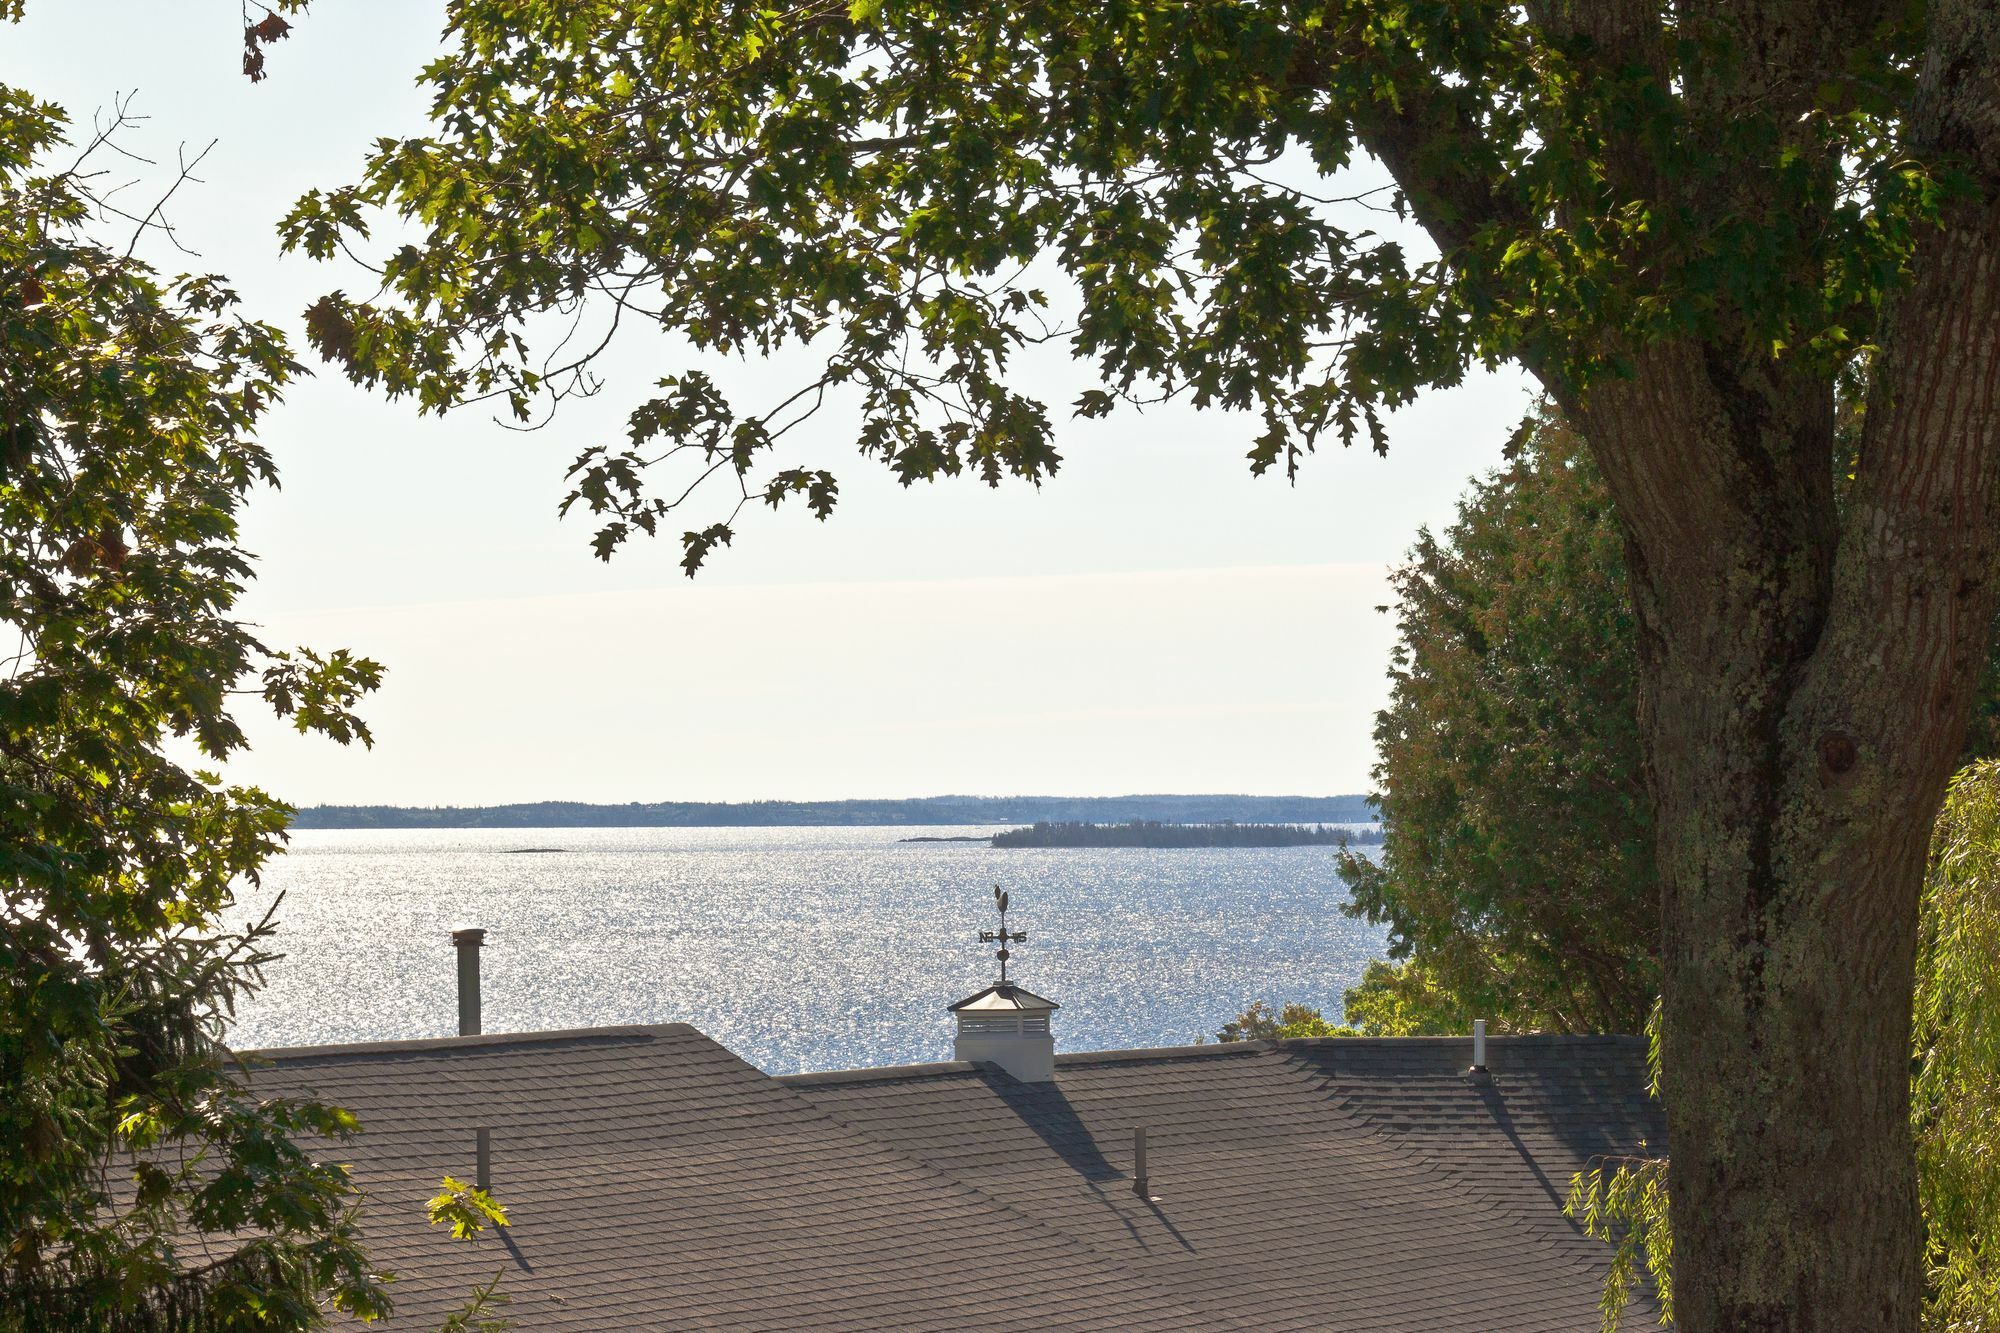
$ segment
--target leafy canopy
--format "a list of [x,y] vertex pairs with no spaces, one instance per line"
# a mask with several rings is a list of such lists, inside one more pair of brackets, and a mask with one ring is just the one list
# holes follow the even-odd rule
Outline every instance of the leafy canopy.
[[246,742],[232,709],[248,694],[305,730],[368,742],[352,705],[379,681],[379,666],[348,654],[270,650],[233,613],[252,565],[237,543],[237,515],[248,493],[276,478],[255,430],[297,370],[278,330],[240,315],[234,294],[215,276],[165,277],[94,236],[105,215],[91,189],[103,134],[64,164],[64,115],[19,89],[0,87],[0,797],[0,1209],[0,1328],[301,1328],[318,1322],[323,1299],[362,1316],[387,1310],[382,1284],[357,1242],[353,1189],[344,1170],[304,1145],[356,1129],[348,1113],[308,1100],[258,1097],[227,1064],[223,1022],[255,978],[271,922],[224,931],[233,891],[281,847],[289,808],[268,795],[183,764],[186,752],[219,762]]
[[[1043,479],[1060,465],[1049,406],[1014,382],[1017,353],[1052,341],[1095,370],[1099,383],[1071,406],[1086,418],[1168,396],[1257,416],[1252,468],[1292,470],[1323,440],[1386,442],[1382,414],[1478,365],[1516,358],[1552,386],[1582,387],[1657,337],[1692,333],[1768,356],[1840,362],[1871,338],[1880,297],[1954,180],[1896,142],[1915,34],[1892,24],[1856,48],[1841,78],[1753,97],[1712,95],[1745,79],[1737,30],[1670,18],[1636,63],[1592,61],[1586,39],[1550,35],[1502,2],[1143,0],[1085,6],[1018,0],[941,4],[813,1],[785,10],[712,0],[452,0],[449,53],[428,67],[433,133],[376,145],[357,184],[306,195],[283,224],[285,243],[321,257],[368,254],[370,229],[387,218],[412,240],[380,258],[373,295],[330,294],[308,313],[311,341],[354,378],[437,411],[492,398],[525,422],[569,394],[594,390],[591,362],[621,329],[649,325],[670,332],[683,360],[631,414],[628,439],[582,451],[567,501],[599,516],[598,553],[659,528],[711,476],[734,490],[718,518],[681,534],[692,574],[748,504],[800,498],[823,519],[839,496],[832,472],[785,462],[781,439],[823,407],[852,413],[856,444],[906,483],[946,475]],[[759,356],[802,343],[815,369],[751,402],[729,396],[700,364],[709,354]],[[1418,221],[1437,248],[1409,246],[1389,215]]]

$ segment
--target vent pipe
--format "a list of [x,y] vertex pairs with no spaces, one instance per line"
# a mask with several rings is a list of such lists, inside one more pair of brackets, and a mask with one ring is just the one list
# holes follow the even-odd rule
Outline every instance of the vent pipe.
[[1148,1129],[1142,1126],[1133,1128],[1134,1169],[1132,1186],[1134,1193],[1143,1200],[1150,1201],[1148,1147]]
[[481,1127],[476,1129],[476,1149],[475,1182],[478,1190],[491,1192],[491,1137],[489,1128]]
[[480,955],[485,933],[481,927],[453,930],[451,938],[457,952],[458,1013],[458,1035],[463,1036],[479,1035],[481,1031]]
[[1473,1025],[1472,1043],[1473,1047],[1472,1062],[1465,1075],[1467,1082],[1482,1086],[1491,1082],[1491,1076],[1486,1065],[1486,1019],[1474,1019]]

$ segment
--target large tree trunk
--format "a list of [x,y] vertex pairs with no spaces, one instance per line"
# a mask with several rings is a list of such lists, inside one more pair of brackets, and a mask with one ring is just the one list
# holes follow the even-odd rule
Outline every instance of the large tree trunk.
[[1911,282],[1888,314],[1855,479],[1836,516],[1829,452],[1832,396],[1826,383],[1721,359],[1710,346],[1660,345],[1641,355],[1634,378],[1602,386],[1573,403],[1628,526],[1631,581],[1641,632],[1642,724],[1658,812],[1664,919],[1665,1049],[1678,1322],[1689,1331],[1915,1329],[1922,1299],[1922,1232],[1908,1119],[1910,1012],[1917,913],[1931,823],[1962,740],[1993,614],[2000,491],[2000,212],[1990,197],[1965,203],[1919,249]]
[[[1834,385],[1795,357],[1764,355],[1749,312],[1720,311],[1714,337],[1622,348],[1633,373],[1578,389],[1561,368],[1531,365],[1589,441],[1627,528],[1629,580],[1640,633],[1642,735],[1656,804],[1664,914],[1665,1100],[1669,1123],[1677,1321],[1687,1331],[1915,1329],[1923,1297],[1922,1232],[1908,1115],[1914,943],[1929,831],[1965,730],[1996,605],[1995,537],[2000,534],[2000,7],[1987,0],[1930,0],[1924,55],[1902,145],[1923,161],[1955,163],[1968,187],[1918,242],[1906,282],[1882,317],[1858,464],[1844,496],[1835,497]],[[1539,31],[1606,76],[1651,72],[1703,126],[1762,116],[1781,136],[1809,123],[1822,86],[1851,77],[1853,50],[1875,43],[1903,7],[1861,0],[1830,6],[1799,0],[1675,5],[1680,33],[1727,34],[1736,58],[1669,76],[1661,7],[1650,0],[1530,0],[1526,10]],[[1402,102],[1361,126],[1365,143],[1406,189],[1416,215],[1447,255],[1466,245],[1479,225],[1536,226],[1445,147],[1476,141],[1480,129],[1447,97]],[[1663,178],[1648,144],[1602,144],[1609,195],[1678,202],[1713,217],[1756,220],[1781,207],[1767,164],[1750,160],[1693,180]],[[1809,264],[1791,280],[1812,285],[1823,276]],[[1805,131],[1793,147],[1824,151]]]
[[[1550,383],[1591,444],[1627,526],[1630,582],[1640,631],[1642,730],[1658,812],[1665,1000],[1664,1089],[1671,1136],[1677,1320],[1688,1331],[1916,1329],[1923,1295],[1922,1230],[1908,1117],[1910,1011],[1917,914],[1930,827],[1962,741],[1996,604],[1995,536],[2000,536],[2000,12],[1975,0],[1936,0],[1907,142],[1924,156],[1959,158],[1973,188],[1918,245],[1908,283],[1885,314],[1858,464],[1845,496],[1836,501],[1832,384],[1808,371],[1745,352],[1742,342],[1660,343],[1636,352],[1633,376],[1577,393]],[[1815,69],[1838,69],[1842,12],[1775,3],[1733,10],[1746,60],[1717,86],[1691,85],[1687,95],[1727,114],[1733,100],[1797,97]],[[1646,58],[1651,6],[1549,2],[1541,13],[1629,62]],[[1760,184],[1752,177],[1710,202],[1717,211],[1757,210]]]

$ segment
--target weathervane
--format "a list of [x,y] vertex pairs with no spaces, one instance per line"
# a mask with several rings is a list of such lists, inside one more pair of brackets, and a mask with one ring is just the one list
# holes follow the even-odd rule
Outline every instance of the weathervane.
[[1007,985],[1007,963],[1011,955],[1008,945],[1012,943],[1024,942],[1027,937],[1025,932],[1008,930],[1006,919],[1009,908],[1009,895],[996,884],[992,890],[1000,918],[1000,927],[998,931],[982,930],[979,934],[979,940],[983,943],[997,942],[1000,946],[995,955],[1000,964],[1000,985]]

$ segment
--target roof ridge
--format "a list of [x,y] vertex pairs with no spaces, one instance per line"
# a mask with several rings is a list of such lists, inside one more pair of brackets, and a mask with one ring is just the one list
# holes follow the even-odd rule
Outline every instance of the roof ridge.
[[[773,1076],[777,1081],[793,1086],[809,1087],[884,1081],[905,1081],[911,1079],[977,1073],[983,1068],[1000,1068],[990,1062],[954,1060],[893,1066],[869,1067],[842,1070],[810,1071]],[[1271,1043],[1258,1041],[1230,1043],[1208,1043],[1176,1047],[1117,1049],[1101,1051],[1056,1053],[1055,1060],[1058,1068],[1185,1058],[1207,1058],[1221,1056],[1245,1056],[1272,1049]]]
[[980,1062],[953,1060],[892,1066],[867,1067],[841,1070],[809,1071],[770,1076],[777,1082],[789,1086],[807,1087],[866,1082],[875,1080],[894,1081],[977,1072]]
[[566,1043],[571,1044],[639,1038],[692,1035],[721,1048],[720,1044],[687,1022],[599,1026],[520,1032],[325,1044],[290,1047],[270,1047],[234,1052],[234,1062],[274,1063],[294,1060],[403,1053],[443,1052]]
[[[1057,1068],[1156,1060],[1214,1057],[1321,1047],[1438,1049],[1455,1044],[1470,1045],[1471,1034],[1412,1036],[1338,1036],[1261,1039],[1232,1042],[1211,1041],[1185,1045],[1056,1053]],[[772,1076],[784,1084],[799,1086],[846,1084],[876,1080],[893,1081],[976,1072],[979,1062],[955,1060],[832,1070],[811,1070]],[[1507,1034],[1488,1036],[1488,1045],[1502,1048],[1535,1046],[1644,1045],[1645,1037],[1622,1034]]]
[[[1278,1038],[1265,1043],[1274,1049],[1285,1050],[1303,1047],[1346,1046],[1423,1048],[1453,1044],[1470,1044],[1472,1033],[1388,1036],[1363,1035]],[[1647,1040],[1643,1035],[1605,1033],[1514,1033],[1510,1034],[1489,1034],[1486,1038],[1488,1046],[1510,1046],[1643,1045]]]
[[1058,1066],[1081,1066],[1189,1058],[1205,1058],[1255,1054],[1273,1049],[1272,1043],[1261,1040],[1235,1042],[1208,1042],[1179,1046],[1144,1048],[1128,1048],[1086,1052],[1059,1053],[1056,1057]]

